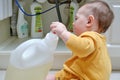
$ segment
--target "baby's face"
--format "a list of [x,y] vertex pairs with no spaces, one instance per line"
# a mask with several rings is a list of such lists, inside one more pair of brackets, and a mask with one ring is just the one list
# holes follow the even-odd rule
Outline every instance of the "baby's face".
[[80,8],[76,14],[75,19],[75,21],[73,23],[73,32],[78,36],[82,33],[86,31],[87,31],[86,24],[87,26],[88,20],[88,19],[85,15],[85,11],[86,7],[84,6]]
[[97,21],[93,15],[90,9],[89,10],[89,5],[85,5],[81,7],[76,14],[75,19],[75,21],[73,23],[73,32],[78,36],[82,33],[88,31],[94,31],[98,32],[98,26]]

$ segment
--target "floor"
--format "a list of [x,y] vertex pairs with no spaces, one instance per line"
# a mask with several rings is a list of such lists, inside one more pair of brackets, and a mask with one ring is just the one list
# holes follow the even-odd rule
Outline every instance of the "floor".
[[[120,80],[120,71],[113,71],[111,76],[110,80]],[[0,73],[0,80],[4,80],[5,75],[5,71],[3,70],[1,70]],[[49,74],[54,74],[56,72],[54,71],[50,71]]]

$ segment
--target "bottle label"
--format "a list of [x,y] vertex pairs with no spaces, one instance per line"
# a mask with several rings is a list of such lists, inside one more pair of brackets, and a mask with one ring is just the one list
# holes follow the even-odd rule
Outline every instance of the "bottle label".
[[21,26],[21,31],[23,36],[24,35],[28,34],[28,25],[29,24],[25,23]]
[[[35,19],[35,32],[42,32],[42,22],[41,15],[37,15]],[[43,9],[39,6],[38,6],[34,8],[34,10],[36,14],[41,12],[42,10],[40,9]]]

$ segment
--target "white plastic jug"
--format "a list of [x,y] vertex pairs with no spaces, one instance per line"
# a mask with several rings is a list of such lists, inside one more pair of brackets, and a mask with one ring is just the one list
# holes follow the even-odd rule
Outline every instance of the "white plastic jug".
[[49,33],[48,33],[44,39],[31,39],[27,41],[24,42],[20,45],[13,51],[12,52],[10,58],[10,63],[7,69],[6,73],[5,80],[45,80],[45,78],[52,65],[53,61],[53,54],[56,48],[58,42],[58,38],[57,35],[56,35],[51,32]]

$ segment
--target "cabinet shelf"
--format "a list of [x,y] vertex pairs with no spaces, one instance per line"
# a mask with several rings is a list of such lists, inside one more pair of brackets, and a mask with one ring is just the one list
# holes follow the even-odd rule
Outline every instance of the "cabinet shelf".
[[[8,65],[10,54],[12,50],[13,50],[19,45],[23,42],[32,38],[29,37],[27,38],[20,39],[16,37],[11,37],[7,39],[7,40],[0,44],[0,69],[6,69],[6,68]],[[67,48],[66,47],[62,40],[60,38],[58,44],[58,45],[54,54],[54,61],[52,69],[58,69],[62,68],[62,65],[66,60],[67,59],[72,55],[72,52]],[[120,58],[118,57],[120,57],[119,53],[120,47],[120,45],[115,45],[109,44],[107,45],[110,56],[112,61],[113,69],[116,70],[120,69],[120,62],[119,64]],[[5,63],[2,62],[4,61]],[[58,64],[59,62],[59,66]]]

